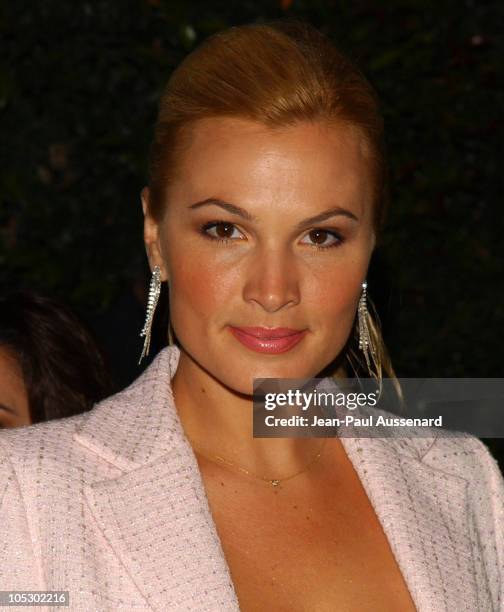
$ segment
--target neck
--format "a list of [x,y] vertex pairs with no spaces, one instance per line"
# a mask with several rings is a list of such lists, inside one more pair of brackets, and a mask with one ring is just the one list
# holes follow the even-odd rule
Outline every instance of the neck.
[[218,454],[246,469],[276,476],[289,474],[303,468],[318,451],[323,441],[319,438],[253,438],[253,405],[252,396],[242,394],[227,387],[213,377],[181,349],[179,364],[171,382],[176,408],[184,430],[188,438],[193,441],[196,448],[206,454]]

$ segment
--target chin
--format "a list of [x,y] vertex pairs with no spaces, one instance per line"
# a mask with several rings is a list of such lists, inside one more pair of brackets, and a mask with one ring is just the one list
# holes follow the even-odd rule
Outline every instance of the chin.
[[245,359],[237,360],[238,367],[226,371],[225,375],[222,381],[228,387],[240,393],[252,396],[253,392],[254,379],[270,378],[287,379],[302,379],[314,376],[313,372],[318,371],[316,366],[311,367],[307,363],[306,359],[290,363],[268,363],[268,359],[263,359],[263,363],[251,361],[248,365]]

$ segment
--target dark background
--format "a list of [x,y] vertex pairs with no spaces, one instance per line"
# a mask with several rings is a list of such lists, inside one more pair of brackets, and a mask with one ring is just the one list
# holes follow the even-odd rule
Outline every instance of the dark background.
[[[118,389],[133,380],[143,368],[136,366],[143,342],[138,336],[143,322],[148,270],[142,238],[142,218],[139,193],[145,183],[147,154],[160,92],[173,69],[190,50],[212,32],[233,25],[284,16],[305,18],[330,36],[363,70],[382,98],[391,168],[392,202],[386,230],[368,275],[368,291],[377,308],[398,377],[502,377],[504,308],[502,240],[504,226],[502,181],[504,82],[499,71],[503,58],[504,3],[496,1],[346,1],[169,2],[161,0],[68,2],[59,0],[5,2],[0,10],[0,116],[2,145],[0,163],[0,288],[29,287],[64,298],[90,324],[109,355]],[[496,455],[503,460],[503,441],[487,440]],[[165,343],[164,334],[157,334],[152,354]],[[165,322],[157,320],[159,333]]]

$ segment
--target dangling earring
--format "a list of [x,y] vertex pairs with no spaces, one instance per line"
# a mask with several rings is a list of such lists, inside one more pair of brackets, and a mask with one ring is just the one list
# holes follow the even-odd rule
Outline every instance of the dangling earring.
[[373,345],[370,333],[367,319],[369,316],[366,300],[367,292],[367,283],[365,280],[362,284],[363,290],[359,301],[358,310],[359,347],[359,349],[363,351],[369,372],[371,372],[370,352],[373,357],[377,354],[375,348]]
[[150,284],[147,307],[145,323],[140,333],[140,337],[145,337],[143,349],[138,364],[140,364],[143,358],[148,354],[150,346],[152,325],[155,311],[159,297],[161,288],[160,269],[158,265],[153,268]]

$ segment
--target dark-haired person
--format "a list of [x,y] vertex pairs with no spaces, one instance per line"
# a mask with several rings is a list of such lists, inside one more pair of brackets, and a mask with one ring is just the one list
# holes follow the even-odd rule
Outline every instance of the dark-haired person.
[[3,346],[0,346],[0,428],[24,426],[32,423],[28,395],[21,366],[18,359],[12,351]]
[[86,414],[0,435],[2,507],[0,529],[0,581],[3,589],[69,590],[71,610],[141,610],[202,612],[303,611],[401,612],[492,611],[503,610],[504,516],[504,481],[486,446],[475,437],[379,438],[261,438],[252,436],[253,378],[313,378],[323,371],[328,382],[342,370],[395,377],[376,321],[367,308],[365,275],[383,222],[386,187],[382,121],[374,92],[359,71],[322,35],[309,25],[272,23],[234,27],[209,38],[175,70],[162,97],[152,150],[148,187],[142,192],[145,243],[153,275],[145,329],[145,352],[161,283],[168,281],[172,340],[136,381]]
[[114,388],[102,353],[89,329],[69,307],[59,300],[27,290],[19,290],[0,297],[0,428],[19,427],[78,414],[91,409],[94,404],[111,393]]

